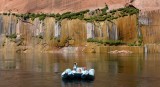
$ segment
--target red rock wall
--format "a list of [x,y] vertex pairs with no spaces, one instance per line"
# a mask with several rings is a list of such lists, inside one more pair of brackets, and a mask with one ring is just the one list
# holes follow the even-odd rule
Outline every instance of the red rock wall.
[[[113,8],[118,8],[123,6],[131,0],[1,0],[0,3],[0,11],[3,12],[8,12],[9,10],[15,12],[25,13],[26,12],[43,12],[47,13],[56,12],[76,11],[87,9],[91,9],[100,7],[104,7],[105,3],[111,7],[109,8],[115,9]],[[134,2],[132,4],[136,7],[144,11],[153,10],[155,10],[160,9],[160,0],[134,0]]]
[[160,0],[134,0],[133,5],[138,8],[142,10],[143,11],[147,11],[156,10],[160,9]]
[[144,15],[147,19],[148,20],[148,24],[146,23],[147,24],[142,24],[141,26],[142,36],[143,34],[143,39],[144,43],[158,43],[159,45],[160,41],[160,31],[159,33],[160,29],[160,16],[159,18],[160,12],[158,11],[155,11],[147,13]]
[[113,0],[1,0],[0,7],[0,11],[4,12],[5,10],[5,12],[10,11],[23,13],[28,12],[43,12],[47,13],[54,12],[60,12],[73,11],[77,11],[85,9],[90,9],[100,7],[104,7],[105,5],[105,3],[109,5],[116,4],[123,4],[123,5],[129,0],[115,0],[117,1]]

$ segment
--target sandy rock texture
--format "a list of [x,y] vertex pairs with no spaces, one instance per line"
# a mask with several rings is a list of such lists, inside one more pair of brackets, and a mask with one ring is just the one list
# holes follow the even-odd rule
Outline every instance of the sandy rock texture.
[[9,11],[21,13],[33,12],[38,13],[36,12],[42,13],[40,12],[47,13],[53,13],[62,12],[73,11],[78,11],[86,9],[90,9],[90,10],[94,9],[98,7],[100,8],[105,6],[105,2],[108,6],[109,4],[110,9],[114,9],[122,7],[126,5],[126,3],[133,1],[131,4],[132,4],[136,7],[142,10],[142,11],[155,10],[159,10],[160,6],[160,0],[151,0],[153,1],[147,0],[1,0],[0,3],[0,12],[9,12]]

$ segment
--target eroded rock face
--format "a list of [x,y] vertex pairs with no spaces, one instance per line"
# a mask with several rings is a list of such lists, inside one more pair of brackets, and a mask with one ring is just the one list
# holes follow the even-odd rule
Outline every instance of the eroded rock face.
[[[104,7],[106,2],[107,5],[109,5],[110,9],[114,9],[119,8],[124,6],[125,4],[130,2],[130,0],[1,0],[0,7],[0,11],[3,12],[7,12],[9,11],[21,13],[34,12],[41,12],[46,13],[61,12],[74,11],[78,11],[86,9],[94,9],[98,7]],[[146,11],[147,10],[152,10],[159,9],[160,7],[160,0],[151,0],[153,1],[147,0],[135,0],[130,4],[132,4],[136,7],[138,7],[138,8]]]
[[153,1],[149,0],[135,0],[133,3],[134,6],[140,9],[142,10],[140,11],[146,11],[159,10],[160,8],[160,0],[151,0]]
[[3,11],[10,11],[23,13],[30,12],[42,12],[46,13],[55,12],[60,12],[73,11],[77,11],[90,8],[92,9],[93,8],[100,7],[104,7],[105,3],[110,4],[124,3],[128,0],[116,0],[118,1],[110,0],[99,0],[101,1],[97,0],[1,0],[0,6],[0,10]]

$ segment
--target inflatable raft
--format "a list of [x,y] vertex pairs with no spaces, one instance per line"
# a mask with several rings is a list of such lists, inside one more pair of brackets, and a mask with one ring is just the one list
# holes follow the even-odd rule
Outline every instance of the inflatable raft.
[[78,67],[80,68],[76,68],[76,70],[66,69],[61,75],[62,79],[76,79],[89,80],[94,80],[95,76],[95,70],[93,69],[86,70],[82,67]]

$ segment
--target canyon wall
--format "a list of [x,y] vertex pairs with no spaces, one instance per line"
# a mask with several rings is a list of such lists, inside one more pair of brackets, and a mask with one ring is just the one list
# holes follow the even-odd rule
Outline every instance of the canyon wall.
[[[90,23],[83,20],[76,19],[72,20],[65,19],[61,21],[57,22],[54,18],[50,17],[46,17],[45,19],[40,21],[37,17],[34,21],[30,19],[26,21],[20,19],[13,15],[0,15],[0,36],[1,40],[0,43],[1,47],[5,47],[9,48],[14,47],[18,50],[17,48],[19,47],[26,49],[29,49],[29,47],[38,48],[34,50],[52,50],[54,46],[55,47],[59,47],[78,46],[85,46],[87,42],[88,36],[88,34],[99,40],[121,40],[127,43],[134,42],[137,40],[137,32],[136,27],[137,27],[136,23],[137,17],[136,15],[130,16],[128,16],[121,18],[113,20],[113,22],[104,21],[100,22],[95,22],[91,23],[94,27],[93,32],[89,32],[87,31],[88,23]],[[13,36],[16,35],[16,37]]]
[[5,12],[11,11],[14,12],[22,13],[33,12],[53,13],[52,12],[56,13],[72,11],[72,12],[77,11],[88,9],[93,9],[99,7],[104,7],[105,5],[105,3],[109,5],[114,4],[123,4],[128,0],[120,0],[116,1],[112,0],[100,0],[102,1],[96,0],[1,0],[0,7],[0,11]]
[[150,12],[142,13],[144,14],[140,15],[139,19],[140,17],[139,21],[140,19],[140,24],[142,32],[143,38],[144,43],[148,44],[155,43],[160,43],[159,39],[160,41],[160,35],[159,37],[160,33],[159,30],[160,32],[160,19],[159,15],[160,15],[159,11],[152,11]]
[[[121,40],[128,44],[129,43],[137,43],[138,40],[141,39],[143,40],[143,44],[150,44],[154,43],[159,44],[160,35],[159,31],[160,27],[159,8],[160,10],[160,0],[152,0],[152,2],[149,0],[134,0],[134,2],[130,3],[130,0],[74,0],[1,0],[0,7],[0,12],[2,13],[7,12],[20,13],[60,13],[67,12],[72,11],[70,12],[75,12],[88,9],[91,11],[98,8],[103,8],[106,3],[109,7],[109,10],[116,9],[123,7],[127,4],[131,4],[135,7],[141,10],[139,16],[135,15],[122,17],[114,20],[112,22],[106,21],[97,22],[89,23],[83,20],[76,19],[72,20],[65,19],[57,22],[54,18],[50,17],[46,17],[42,22],[37,17],[34,21],[30,19],[25,21],[12,15],[0,15],[0,46],[6,50],[25,51],[26,49],[30,49],[42,51],[52,50],[54,47],[58,48],[72,46],[86,46],[87,41],[88,37],[92,37],[99,40]],[[13,38],[15,33],[17,35],[16,39]],[[89,28],[91,30],[86,30]]]
[[[100,8],[105,6],[105,2],[108,6],[109,4],[110,9],[114,9],[122,7],[127,3],[128,3],[133,0],[1,0],[0,7],[0,11],[3,12],[7,12],[9,11],[21,13],[34,12],[34,13],[37,12],[49,13],[66,12],[71,11],[73,12],[87,9],[91,9],[91,10],[96,8],[100,7]],[[152,10],[156,10],[160,8],[160,0],[151,0],[153,1],[147,0],[134,0],[132,4],[136,7],[144,11]]]

